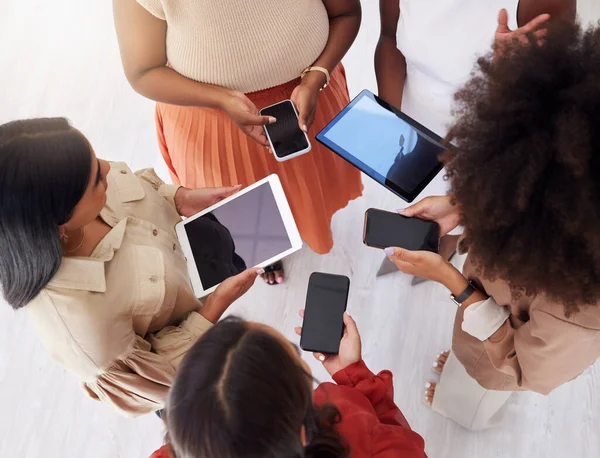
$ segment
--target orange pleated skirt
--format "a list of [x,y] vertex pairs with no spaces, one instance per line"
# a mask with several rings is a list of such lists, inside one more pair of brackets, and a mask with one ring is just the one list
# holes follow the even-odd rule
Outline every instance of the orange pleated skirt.
[[[314,136],[348,104],[349,98],[344,68],[340,67],[333,72],[329,86],[320,93],[315,120],[309,134],[312,146],[310,153],[279,163],[269,151],[249,138],[220,110],[195,107],[185,107],[158,103],[156,109],[156,121],[160,148],[175,183],[190,188],[225,186],[239,184],[247,186],[275,172],[281,181],[302,238],[316,253],[323,254],[329,252],[333,246],[333,239],[330,227],[332,216],[352,200],[362,195],[363,188],[360,171],[315,141]],[[277,87],[247,95],[259,109],[289,98],[300,80],[296,80]]]

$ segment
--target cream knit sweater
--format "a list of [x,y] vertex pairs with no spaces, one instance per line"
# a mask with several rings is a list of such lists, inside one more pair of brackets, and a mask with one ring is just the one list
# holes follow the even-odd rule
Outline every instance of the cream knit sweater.
[[226,87],[247,93],[274,87],[297,78],[303,70],[317,59],[326,45],[329,32],[328,16],[322,0],[136,0],[154,16],[167,22],[167,57],[172,68],[182,75],[194,80]]

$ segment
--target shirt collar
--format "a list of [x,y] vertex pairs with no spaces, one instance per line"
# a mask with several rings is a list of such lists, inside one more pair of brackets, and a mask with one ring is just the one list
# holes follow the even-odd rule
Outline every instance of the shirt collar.
[[103,238],[90,257],[86,258],[76,257],[63,257],[60,268],[47,286],[85,291],[104,293],[106,290],[105,263],[113,259],[115,251],[121,247],[124,237],[127,224],[127,217],[116,224],[110,232]]

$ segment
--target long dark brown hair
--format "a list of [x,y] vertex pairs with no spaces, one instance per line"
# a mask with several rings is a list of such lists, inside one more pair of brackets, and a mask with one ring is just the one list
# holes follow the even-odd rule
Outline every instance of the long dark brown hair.
[[[349,454],[343,440],[334,427],[341,419],[338,411],[333,405],[313,406],[312,378],[292,356],[289,351],[276,337],[261,329],[249,326],[241,319],[230,317],[215,325],[192,347],[182,362],[170,393],[165,413],[169,442],[176,458],[347,458]],[[303,445],[300,431],[305,426],[307,445]]]
[[56,273],[62,261],[62,250],[58,228],[70,219],[76,206],[85,193],[91,173],[91,147],[86,138],[63,118],[45,118],[15,121],[0,126],[0,283],[5,300],[15,309],[19,309],[35,298]]

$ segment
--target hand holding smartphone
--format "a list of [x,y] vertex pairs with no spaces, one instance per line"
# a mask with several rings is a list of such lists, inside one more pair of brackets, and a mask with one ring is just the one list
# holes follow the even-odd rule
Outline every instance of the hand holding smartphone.
[[398,247],[413,251],[430,251],[435,253],[439,253],[440,226],[434,221],[429,221],[416,218],[407,217],[399,214],[371,208],[366,211],[363,236],[363,242],[368,246],[377,248]]
[[265,132],[272,151],[276,159],[281,162],[294,158],[311,151],[311,147],[307,134],[300,129],[299,125],[298,114],[292,100],[286,100],[260,110],[261,116],[266,116],[273,117],[277,120],[275,123],[264,126]]
[[316,272],[311,275],[309,282],[300,343],[301,348],[306,351],[322,353],[326,355],[333,355],[338,354],[344,330],[344,314],[346,310],[350,281],[348,277],[337,275]]

